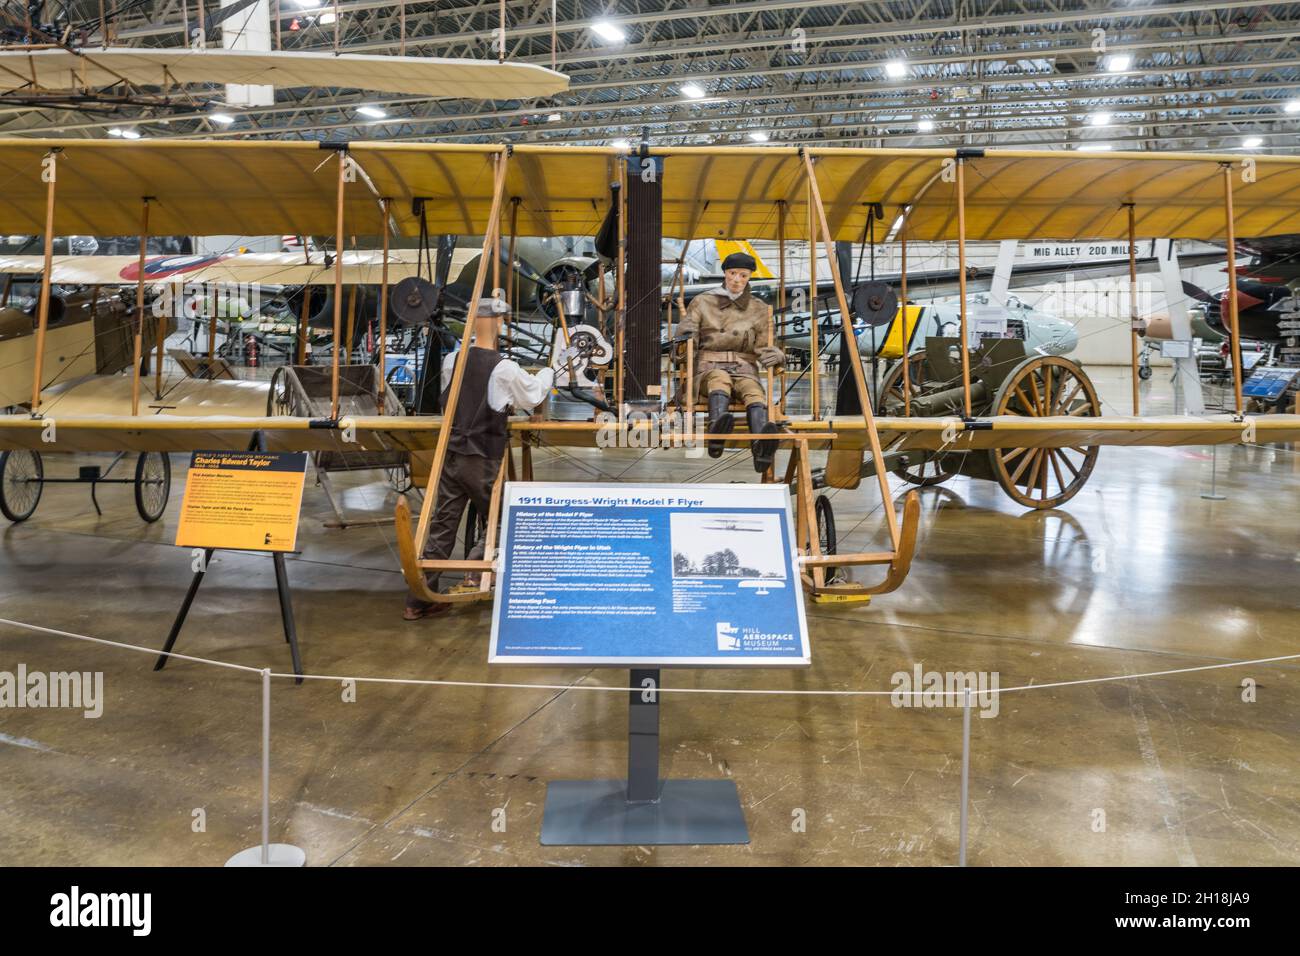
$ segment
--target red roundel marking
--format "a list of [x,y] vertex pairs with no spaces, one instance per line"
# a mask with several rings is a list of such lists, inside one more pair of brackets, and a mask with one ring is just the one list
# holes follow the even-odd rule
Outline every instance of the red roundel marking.
[[[219,263],[233,256],[227,255],[184,255],[182,256],[156,256],[145,260],[143,272],[146,281],[167,279],[174,276],[186,274]],[[123,280],[134,281],[139,280],[141,272],[138,262],[133,262],[120,270],[119,275]]]

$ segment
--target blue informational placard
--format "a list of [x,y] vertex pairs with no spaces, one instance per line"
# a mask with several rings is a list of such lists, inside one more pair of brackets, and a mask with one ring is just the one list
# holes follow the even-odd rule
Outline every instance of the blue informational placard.
[[1275,367],[1257,367],[1242,387],[1243,396],[1274,400],[1279,399],[1291,383],[1300,369],[1274,366]]
[[489,663],[603,665],[626,667],[809,665],[810,654],[788,490],[785,484],[665,485],[511,482],[504,489],[502,536],[489,657]]

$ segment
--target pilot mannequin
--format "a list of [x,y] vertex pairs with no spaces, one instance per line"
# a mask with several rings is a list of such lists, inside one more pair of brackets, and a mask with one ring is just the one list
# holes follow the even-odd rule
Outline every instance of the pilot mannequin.
[[[510,310],[504,300],[481,298],[475,311],[473,339],[468,355],[423,557],[427,559],[449,559],[466,506],[472,501],[481,516],[489,513],[493,487],[508,443],[508,419],[513,409],[530,411],[545,399],[553,384],[553,369],[545,368],[533,375],[499,354],[497,346],[501,316]],[[407,597],[403,618],[410,622],[442,612],[451,606],[446,602],[427,602],[412,594]],[[448,402],[458,351],[447,354],[442,365],[443,407]],[[555,357],[558,365],[576,356],[577,349],[569,348]],[[481,540],[469,554],[469,560],[481,560],[485,549]],[[430,571],[425,578],[431,590],[437,590],[439,574]]]
[[[768,306],[749,292],[748,283],[757,263],[751,255],[740,252],[729,254],[723,261],[724,284],[694,297],[678,329],[677,342],[695,339],[697,368],[694,385],[695,393],[708,396],[708,434],[727,434],[734,429],[734,418],[729,409],[733,397],[744,405],[751,435],[779,432],[781,427],[768,421],[766,396],[759,380],[759,370],[783,366],[787,358],[781,349],[761,344],[767,340],[769,317]],[[755,471],[762,473],[771,467],[776,441],[752,442]],[[723,450],[723,441],[709,441],[709,457],[719,458]]]

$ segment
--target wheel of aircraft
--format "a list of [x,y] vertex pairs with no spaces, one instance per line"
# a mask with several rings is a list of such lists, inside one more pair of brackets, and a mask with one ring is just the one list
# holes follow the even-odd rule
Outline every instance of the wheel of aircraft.
[[294,414],[290,398],[286,367],[281,367],[276,370],[272,377],[267,398],[267,416],[290,416]]
[[169,456],[163,452],[143,452],[138,456],[135,470],[134,493],[137,510],[143,520],[148,523],[156,522],[164,513],[169,499],[171,482],[171,470]]
[[[832,505],[826,494],[819,494],[815,501],[815,513],[818,537],[821,553],[828,555],[837,553],[837,535]],[[825,570],[826,581],[832,583],[840,576],[840,569],[829,565]]]
[[396,493],[403,494],[412,488],[412,479],[408,462],[400,465],[384,469],[386,476],[390,484]]
[[[1096,462],[1100,446],[1068,446],[1063,448],[1027,448],[993,449],[988,452],[995,477],[1006,493],[1020,505],[1037,509],[1053,508],[1072,498],[1085,484]],[[989,415],[1101,417],[1101,407],[1096,391],[1088,376],[1078,364],[1060,356],[1028,358],[1012,371],[997,392]]]
[[9,521],[17,523],[28,519],[35,510],[40,499],[43,487],[43,463],[39,453],[27,450],[13,450],[0,453],[0,511]]
[[[907,464],[899,466],[894,472],[909,483],[924,487],[941,484],[960,471],[960,456],[940,455],[918,451],[919,460],[913,462],[910,456]],[[889,370],[880,387],[876,413],[882,416],[903,416],[905,411],[903,387],[903,363],[900,359]],[[908,356],[909,398],[917,398],[934,385],[930,380],[929,369],[924,350],[919,350]]]

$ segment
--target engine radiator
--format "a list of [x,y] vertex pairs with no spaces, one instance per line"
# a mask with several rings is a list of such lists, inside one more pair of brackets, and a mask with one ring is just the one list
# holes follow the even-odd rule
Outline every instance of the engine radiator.
[[[627,179],[626,286],[624,401],[633,404],[658,403],[660,386],[661,344],[662,177],[664,172],[664,160],[633,155],[627,158]],[[653,164],[648,173],[646,163]]]

